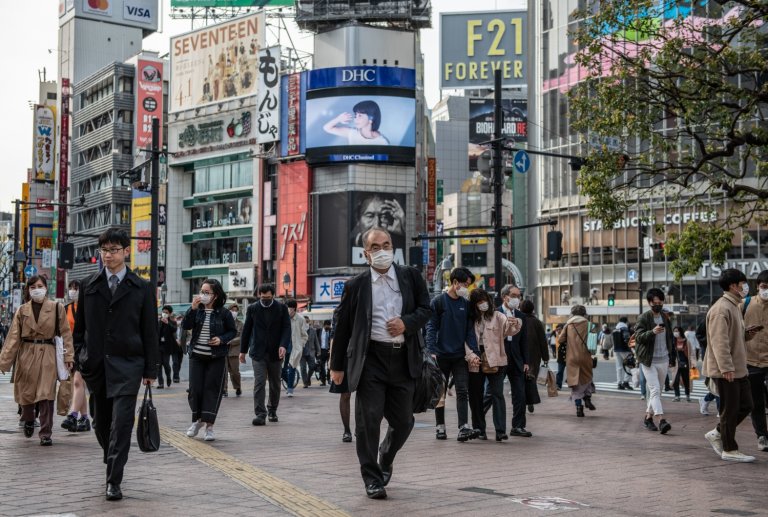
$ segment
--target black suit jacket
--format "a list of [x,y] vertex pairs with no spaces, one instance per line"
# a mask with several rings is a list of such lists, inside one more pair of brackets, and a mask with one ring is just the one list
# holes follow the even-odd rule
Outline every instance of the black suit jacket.
[[[333,344],[330,359],[330,370],[345,371],[350,391],[355,391],[360,380],[371,335],[372,309],[372,288],[370,267],[367,270],[346,282],[340,303],[334,314]],[[394,265],[403,301],[401,318],[405,326],[405,345],[407,349],[410,376],[415,379],[421,375],[423,356],[423,338],[422,331],[432,314],[427,287],[419,272],[413,267]]]
[[241,336],[240,352],[249,354],[252,359],[259,360],[266,359],[273,362],[279,360],[279,348],[283,346],[287,351],[291,342],[291,323],[287,308],[284,304],[274,300],[273,305],[268,308],[262,307],[259,301],[249,304]]
[[149,284],[129,270],[112,295],[103,270],[85,280],[80,290],[73,335],[76,352],[75,356],[78,367],[92,392],[105,393],[108,398],[123,395],[137,395],[142,378],[154,379],[157,375],[159,359],[157,324],[157,307],[155,293]]
[[[522,320],[523,324],[520,331],[515,336],[505,338],[505,350],[508,361],[508,366],[522,374],[525,363],[530,365],[527,341],[528,325],[527,319],[525,314],[518,310],[514,310],[514,316]],[[498,311],[504,313],[503,307],[499,307]]]

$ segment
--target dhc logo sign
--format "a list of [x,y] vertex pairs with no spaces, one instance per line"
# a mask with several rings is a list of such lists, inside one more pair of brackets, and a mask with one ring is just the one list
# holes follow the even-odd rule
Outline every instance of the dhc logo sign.
[[376,70],[372,68],[367,69],[342,69],[342,82],[374,82],[376,79]]
[[140,21],[149,23],[152,19],[151,10],[147,7],[137,6],[126,3],[124,6],[124,18],[130,20]]

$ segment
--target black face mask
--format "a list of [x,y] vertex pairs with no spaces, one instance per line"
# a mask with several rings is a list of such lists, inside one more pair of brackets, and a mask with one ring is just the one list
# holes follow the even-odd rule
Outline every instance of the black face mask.
[[655,304],[651,306],[651,310],[655,313],[657,314],[662,312],[663,305],[661,304]]

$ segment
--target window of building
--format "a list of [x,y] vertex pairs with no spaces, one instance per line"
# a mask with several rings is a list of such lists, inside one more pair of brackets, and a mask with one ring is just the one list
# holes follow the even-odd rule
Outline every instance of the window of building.
[[196,206],[192,208],[191,229],[195,230],[245,224],[252,224],[253,197],[246,197]]

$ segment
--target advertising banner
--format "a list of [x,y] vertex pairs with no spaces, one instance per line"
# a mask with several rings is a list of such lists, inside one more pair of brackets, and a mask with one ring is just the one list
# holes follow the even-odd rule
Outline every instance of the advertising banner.
[[341,276],[337,277],[333,276],[322,276],[320,277],[315,277],[314,282],[315,289],[314,302],[317,303],[339,303],[344,289],[345,283],[351,277]]
[[[436,158],[430,156],[427,160],[427,233],[434,236],[436,229],[436,208],[437,204],[436,199],[437,181]],[[427,272],[427,278],[432,278],[432,273],[436,265],[435,262],[436,257],[434,244],[430,243],[428,251]]]
[[150,255],[152,243],[151,238],[151,194],[148,192],[132,189],[131,222],[131,236],[140,238],[131,240],[130,267],[137,275],[146,280],[150,280]]
[[492,11],[476,13],[441,13],[440,30],[440,87],[444,89],[467,89],[492,88],[494,84],[494,70],[501,70],[502,87],[523,86],[527,84],[528,65],[527,32],[527,11]]
[[52,218],[54,214],[54,205],[49,203],[53,201],[50,199],[42,198],[38,197],[35,202],[36,202],[35,209],[36,215],[40,217],[45,217]]
[[[163,62],[159,60],[153,60],[145,58],[140,58],[137,65],[136,112],[136,150],[151,148],[152,138],[152,118],[158,118],[160,122],[160,132],[159,147],[162,148],[163,106]],[[146,159],[151,157],[147,154]]]
[[259,144],[277,141],[279,137],[280,116],[279,112],[280,104],[280,73],[281,53],[280,46],[259,50],[258,85],[258,109],[257,140]]
[[59,11],[60,25],[71,19],[70,11],[74,10],[74,17],[88,19],[126,26],[139,27],[148,32],[156,31],[158,27],[159,13],[158,0],[59,0]]
[[55,108],[48,106],[36,105],[34,119],[34,177],[36,181],[54,181],[55,173],[55,133],[56,123]]
[[227,293],[238,292],[244,292],[251,296],[254,292],[256,286],[254,280],[255,276],[253,267],[241,268],[234,268],[230,267],[229,272],[229,280],[227,288]]
[[281,78],[281,120],[280,131],[281,151],[280,155],[284,157],[301,155],[305,154],[305,130],[306,88],[307,72],[286,75]]
[[204,28],[175,37],[171,39],[171,66],[170,113],[195,108],[203,105],[255,95],[258,87],[258,52],[264,45],[265,36],[264,23],[264,12],[260,12]]
[[[488,145],[481,146],[477,144],[491,140],[494,134],[494,99],[469,99],[469,144],[468,148],[469,162],[469,170],[477,170],[477,159],[484,150],[489,149]],[[504,124],[501,131],[503,136],[513,138],[515,142],[527,142],[527,101],[523,99],[502,99],[502,108],[504,112]]]
[[356,66],[314,70],[309,72],[307,81],[306,122],[306,153],[309,163],[350,162],[390,162],[412,164],[415,159],[416,108],[415,97],[415,70],[389,67],[362,67]]
[[395,253],[394,262],[401,265],[406,264],[406,237],[405,233],[406,223],[406,195],[372,192],[352,192],[350,206],[352,211],[351,228],[349,235],[351,251],[351,266],[361,266],[367,263],[363,253],[363,246],[362,235],[369,229],[373,227],[381,227],[387,229],[392,237],[392,243]]
[[205,7],[218,8],[227,7],[258,7],[283,6],[294,7],[294,0],[171,0],[171,8]]
[[[54,235],[56,244],[65,240],[59,235],[66,232],[68,211],[67,209],[69,181],[68,177],[69,157],[69,133],[70,115],[69,106],[71,93],[70,82],[68,78],[61,78],[61,87],[60,140],[59,146],[58,197],[59,205],[57,205],[57,227],[54,227]],[[66,277],[64,270],[57,269],[54,273],[56,282],[55,295],[60,298],[64,296]]]
[[195,156],[234,149],[245,146],[256,144],[256,139],[253,129],[253,113],[248,110],[230,112],[223,114],[195,119],[188,124],[172,124],[169,128],[169,150],[174,153],[174,158],[180,158],[188,156]]
[[[278,177],[280,193],[277,210],[278,217],[277,224],[277,271],[279,280],[284,273],[288,272],[292,279],[291,288],[297,295],[308,295],[310,286],[308,281],[309,237],[308,221],[311,184],[311,172],[305,161],[295,161],[278,164]],[[294,278],[294,259],[296,264],[296,278]]]

